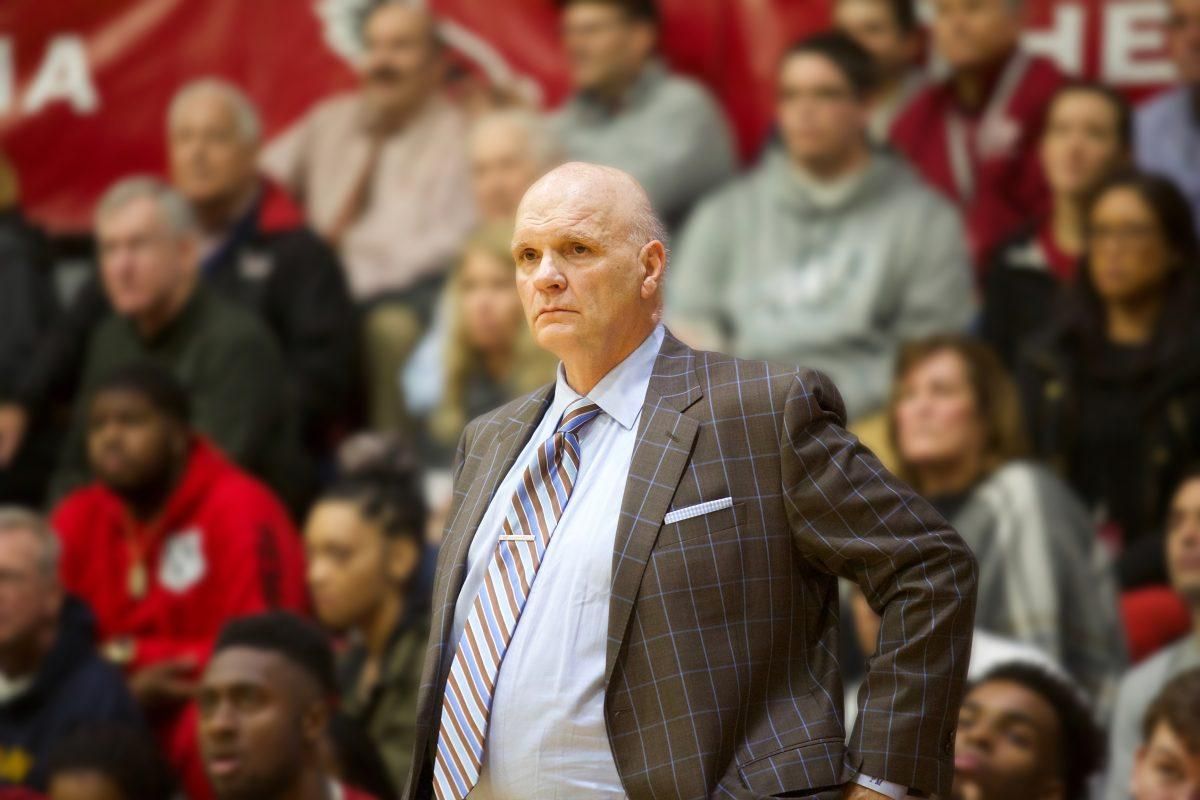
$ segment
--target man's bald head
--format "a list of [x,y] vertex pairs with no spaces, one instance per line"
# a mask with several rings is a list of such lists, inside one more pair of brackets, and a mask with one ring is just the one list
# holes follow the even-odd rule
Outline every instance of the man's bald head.
[[631,244],[639,248],[653,241],[666,242],[666,231],[645,190],[630,174],[616,168],[581,162],[570,162],[553,169],[530,187],[518,209],[518,220],[524,211],[546,204],[583,207],[594,206],[597,213],[603,214],[618,227],[627,231]]
[[537,181],[525,195],[518,208],[513,248],[517,271],[517,285],[528,320],[538,344],[562,358],[572,387],[583,394],[645,339],[661,316],[663,279],[666,266],[665,233],[644,189],[627,173],[608,167],[575,162],[559,166]]

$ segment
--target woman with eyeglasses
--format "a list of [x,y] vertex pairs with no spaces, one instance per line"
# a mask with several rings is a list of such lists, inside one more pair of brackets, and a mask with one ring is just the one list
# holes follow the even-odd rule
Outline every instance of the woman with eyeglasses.
[[1200,251],[1187,200],[1169,180],[1152,174],[1124,172],[1104,182],[1088,206],[1084,262],[1051,327],[1022,353],[1018,377],[1035,452],[1055,466],[1086,501],[1103,534],[1118,553],[1118,574],[1123,588],[1166,583],[1161,531],[1169,489],[1189,464],[1200,458]]

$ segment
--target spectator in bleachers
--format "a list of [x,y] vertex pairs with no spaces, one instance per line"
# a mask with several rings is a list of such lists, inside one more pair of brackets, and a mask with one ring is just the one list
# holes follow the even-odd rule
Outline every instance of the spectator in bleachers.
[[833,9],[833,21],[837,27],[857,40],[871,55],[877,70],[877,84],[870,97],[868,130],[872,140],[878,143],[886,142],[895,120],[927,82],[921,60],[923,41],[915,0],[836,0]]
[[985,279],[983,334],[1007,366],[1015,366],[1021,344],[1048,324],[1062,286],[1071,283],[1084,250],[1086,205],[1092,192],[1115,170],[1128,164],[1131,153],[1132,121],[1130,108],[1124,97],[1111,88],[1092,83],[1073,82],[1060,89],[1050,102],[1040,145],[1040,157],[1053,197],[1051,213],[997,248],[990,258]]
[[547,121],[533,110],[510,108],[487,113],[474,122],[469,135],[469,156],[474,197],[483,221],[487,223],[513,223],[517,207],[526,190],[540,177],[563,160],[563,150]]
[[171,800],[176,797],[173,777],[154,741],[143,729],[113,724],[83,726],[56,743],[50,754],[50,777],[49,800]]
[[513,230],[511,221],[481,228],[469,241],[448,285],[446,312],[448,331],[440,353],[439,386],[425,426],[423,448],[429,465],[449,467],[463,429],[470,420],[553,380],[556,358],[536,346],[525,319],[513,278],[513,260],[510,250]]
[[1187,196],[1192,207],[1196,227],[1200,230],[1200,0],[1165,0],[1169,6],[1167,25],[1168,51],[1175,66],[1180,85],[1142,106],[1137,113],[1137,161],[1143,169],[1169,176]]
[[339,249],[354,299],[366,306],[364,342],[372,428],[393,430],[407,424],[395,378],[429,321],[446,269],[476,220],[466,149],[467,123],[462,113],[442,94],[446,62],[435,18],[412,3],[390,0],[373,6],[363,24],[362,89],[322,102],[266,149],[262,162],[267,171],[285,184],[302,203],[312,224]]
[[885,404],[898,342],[934,332],[964,330],[974,316],[969,261],[959,214],[897,158],[871,150],[866,137],[867,99],[874,84],[870,56],[846,34],[828,33],[807,39],[790,48],[780,64],[777,115],[784,148],[772,150],[752,173],[702,203],[685,228],[667,284],[667,318],[678,333],[694,345],[724,349],[743,357],[772,359],[825,370],[837,383],[852,421],[881,410]]
[[1025,52],[1019,44],[1023,20],[1023,4],[1017,0],[934,0],[932,34],[935,52],[950,69],[950,77],[922,91],[899,118],[892,130],[892,143],[911,160],[927,181],[956,202],[966,216],[974,264],[982,271],[985,257],[996,245],[1028,223],[1041,219],[1050,209],[1050,195],[1038,157],[1037,142],[1041,135],[1047,102],[1065,78],[1051,61]]
[[349,635],[349,645],[339,659],[340,707],[368,733],[386,764],[394,786],[404,785],[408,777],[415,743],[416,704],[430,623],[429,600],[417,581],[425,551],[426,507],[420,473],[405,448],[392,448],[340,478],[315,505],[305,527],[309,586],[318,619],[329,629]]
[[562,11],[562,32],[574,93],[553,119],[570,159],[614,166],[630,173],[645,187],[657,212],[672,226],[679,223],[698,198],[733,175],[737,162],[732,134],[720,106],[705,87],[696,81],[674,74],[656,54],[661,22],[656,0],[556,0]]
[[234,466],[189,425],[189,400],[180,383],[161,367],[141,363],[113,372],[95,385],[86,413],[88,459],[96,482],[69,495],[56,510],[52,521],[63,542],[62,578],[66,589],[87,602],[95,612],[105,654],[129,673],[134,694],[152,719],[173,764],[183,772],[190,793],[203,778],[196,756],[187,706],[198,673],[220,628],[230,618],[268,608],[307,609],[304,558],[299,536],[284,509],[265,487]]
[[1086,511],[1073,492],[1048,470],[1021,459],[1025,450],[1018,391],[994,353],[983,344],[963,336],[936,336],[905,345],[898,359],[891,414],[893,444],[899,457],[900,472],[955,528],[974,552],[979,564],[976,628],[1037,647],[1052,657],[1103,706],[1108,704],[1126,661],[1117,606],[1117,592],[1109,562]]
[[94,646],[94,623],[91,613],[81,602],[64,594],[58,577],[60,548],[58,539],[40,515],[22,509],[0,506],[0,796],[5,795],[5,787],[26,786],[43,792],[47,784],[47,754],[56,742],[82,724],[117,720],[140,725],[140,716],[119,672],[101,659]]
[[1125,173],[1110,178],[1099,189],[1088,210],[1086,252],[1077,281],[1049,329],[1031,341],[1020,361],[1019,378],[1034,451],[1067,479],[1102,526],[1102,535],[1119,550],[1118,575],[1123,588],[1166,583],[1160,539],[1154,532],[1165,515],[1170,489],[1186,466],[1200,457],[1200,274],[1200,251],[1186,200],[1168,180],[1152,175]]
[[1123,800],[1132,794],[1132,800],[1190,800],[1200,796],[1200,670],[1194,669],[1176,677],[1162,689],[1142,721],[1140,745],[1137,749],[1132,780],[1122,785],[1110,784],[1109,797]]
[[29,356],[52,329],[58,315],[58,303],[51,276],[49,247],[45,235],[25,217],[20,207],[18,176],[12,164],[0,153],[0,266],[0,318],[5,322],[0,327],[0,502],[39,505],[54,464],[56,438],[49,431],[38,429],[25,438],[27,415],[16,401]]
[[186,387],[195,413],[194,424],[230,457],[268,482],[295,510],[303,507],[314,476],[301,448],[287,386],[287,370],[273,336],[261,321],[199,280],[197,227],[189,206],[177,192],[153,178],[130,178],[118,183],[101,198],[96,215],[101,280],[112,310],[90,335],[72,429],[55,482],[56,497],[87,479],[85,451],[87,401],[94,386],[112,369],[150,359],[168,367]]
[[[219,80],[201,79],[182,88],[172,101],[167,120],[167,151],[172,180],[199,222],[200,276],[215,292],[252,310],[274,333],[283,350],[289,399],[296,411],[301,432],[313,456],[320,457],[333,428],[346,417],[349,398],[358,387],[354,368],[358,333],[341,266],[331,249],[305,225],[301,212],[279,185],[263,177],[254,162],[261,143],[261,124],[254,106],[238,88]],[[40,348],[23,350],[19,377],[7,403],[0,405],[0,466],[6,461],[5,441],[19,441],[27,419],[45,418],[44,407],[76,390],[89,338],[111,309],[99,281],[87,281]],[[6,437],[10,417],[15,438]]]
[[327,772],[346,785],[356,788],[379,800],[398,800],[398,796],[386,766],[374,743],[356,719],[339,709],[331,717],[326,733],[323,758]]
[[206,767],[218,800],[369,800],[368,796],[333,779],[327,772],[322,755],[328,722],[337,697],[334,656],[327,638],[312,623],[290,614],[276,612],[247,617],[230,622],[222,631],[198,692],[200,738]]
[[1142,721],[1148,707],[1166,684],[1179,674],[1200,667],[1200,470],[1194,469],[1185,476],[1174,492],[1167,517],[1165,551],[1172,587],[1191,609],[1194,628],[1186,637],[1162,650],[1130,671],[1121,681],[1110,737],[1110,774],[1107,797],[1111,800],[1124,800],[1128,795],[1129,779],[1134,769],[1134,753],[1142,739]]
[[358,389],[355,371],[357,333],[354,310],[337,255],[305,224],[302,213],[279,185],[261,175],[256,164],[262,133],[256,109],[239,89],[220,81],[205,79],[187,85],[173,98],[168,117],[168,140],[172,183],[193,207],[201,227],[201,274],[213,289],[256,310],[280,342],[288,370],[287,381],[305,438],[319,454],[332,428],[345,421],[350,394]]
[[1072,684],[1038,667],[1024,664],[1010,664],[996,668],[970,688],[961,708],[954,749],[955,774],[951,798],[955,800],[1081,800],[1088,797],[1090,781],[1104,763],[1104,738],[1084,698]]

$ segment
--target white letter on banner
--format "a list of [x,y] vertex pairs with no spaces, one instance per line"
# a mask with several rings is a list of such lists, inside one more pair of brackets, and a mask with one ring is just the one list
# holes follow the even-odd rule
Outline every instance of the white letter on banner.
[[1154,84],[1171,82],[1175,78],[1173,66],[1164,56],[1164,33],[1163,28],[1168,12],[1168,4],[1156,2],[1123,2],[1105,4],[1102,80],[1117,84]]
[[97,93],[92,82],[83,41],[79,36],[61,35],[53,39],[29,90],[24,99],[24,111],[29,114],[38,112],[49,103],[61,100],[69,103],[77,113],[86,114],[94,112],[98,105]]
[[1085,11],[1079,4],[1064,4],[1054,6],[1052,26],[1048,29],[1031,30],[1024,33],[1022,39],[1024,44],[1030,51],[1053,59],[1061,69],[1070,74],[1080,74],[1083,69],[1083,41],[1085,17]]

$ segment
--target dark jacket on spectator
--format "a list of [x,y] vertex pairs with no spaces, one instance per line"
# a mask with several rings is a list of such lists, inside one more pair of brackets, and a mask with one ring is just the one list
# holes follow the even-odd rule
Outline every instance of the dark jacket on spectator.
[[[57,316],[58,306],[49,270],[50,261],[47,243],[41,231],[29,223],[16,208],[0,212],[0,401],[8,401],[15,397],[31,353],[48,334]],[[49,474],[53,467],[56,439],[43,429],[34,427],[16,455],[16,459],[8,468],[0,469],[0,502],[39,505]]]
[[55,498],[86,481],[88,474],[85,449],[86,412],[93,385],[118,367],[149,359],[167,366],[188,391],[192,406],[192,424],[209,437],[233,460],[266,481],[296,513],[302,510],[314,486],[313,466],[301,449],[286,388],[286,369],[274,338],[256,317],[202,285],[198,286],[178,316],[151,340],[142,339],[131,320],[111,313],[96,329],[89,342],[74,422],[52,490]]
[[28,689],[0,704],[0,787],[22,785],[45,790],[45,760],[48,752],[59,739],[80,724],[102,722],[127,722],[141,724],[140,715],[119,670],[100,658],[94,646],[94,622],[90,611],[79,601],[68,597],[61,613],[57,637]]
[[1077,260],[1059,250],[1044,227],[1024,231],[998,247],[989,260],[984,281],[984,305],[982,323],[982,335],[1009,368],[1015,367],[1022,344],[1051,324],[1055,306],[1064,282],[1073,277]]
[[1084,499],[1099,522],[1108,524],[1124,543],[1116,565],[1122,587],[1167,583],[1161,533],[1171,491],[1182,472],[1200,457],[1200,318],[1189,290],[1168,300],[1178,309],[1148,345],[1134,348],[1110,344],[1069,322],[1059,322],[1031,342],[1021,355],[1018,379],[1032,442],[1037,453],[1051,464]]
[[[280,341],[286,363],[290,400],[295,406],[305,441],[322,450],[331,431],[345,420],[356,384],[357,354],[355,316],[340,263],[331,249],[304,222],[300,210],[282,189],[265,179],[259,198],[202,264],[202,274],[210,287],[257,313]],[[89,281],[24,371],[16,390],[17,399],[30,410],[41,408],[50,399],[69,399],[77,389],[89,336],[106,316],[110,308],[97,281]]]
[[361,643],[352,644],[339,662],[339,678],[343,711],[357,722],[369,735],[385,764],[393,784],[404,785],[409,775],[416,738],[416,708],[426,644],[429,636],[430,617],[427,601],[418,606],[411,607],[406,619],[393,632],[377,683],[364,694],[361,690],[361,679],[367,656],[365,648]]

